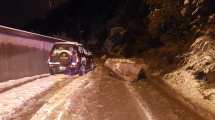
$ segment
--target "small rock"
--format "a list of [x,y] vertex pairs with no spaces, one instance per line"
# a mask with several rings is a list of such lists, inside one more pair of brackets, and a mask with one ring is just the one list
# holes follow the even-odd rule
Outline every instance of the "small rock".
[[195,73],[195,78],[200,81],[206,81],[207,78],[205,73],[203,72],[199,72]]
[[104,55],[100,58],[103,60],[104,60],[108,57],[105,55]]
[[213,100],[215,100],[215,93],[211,93],[213,94],[210,94],[206,96],[204,96],[204,99]]
[[139,80],[143,80],[147,78],[145,74],[145,72],[142,68],[141,71],[140,71],[137,79]]

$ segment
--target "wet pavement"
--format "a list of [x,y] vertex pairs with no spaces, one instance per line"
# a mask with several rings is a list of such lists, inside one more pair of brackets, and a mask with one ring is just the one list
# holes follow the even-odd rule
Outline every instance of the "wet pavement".
[[[19,109],[27,109],[28,112],[23,112],[23,114],[19,116],[20,120],[29,120],[27,119],[36,120],[202,120],[202,118],[197,115],[193,112],[188,109],[178,102],[167,95],[158,88],[151,84],[149,80],[129,84],[122,80],[120,80],[113,74],[107,70],[102,68],[103,67],[99,67],[94,71],[90,72],[84,76],[78,77],[68,77],[64,80],[59,80],[63,83],[52,89],[48,89],[47,92],[32,102],[28,106],[30,107],[23,107]],[[12,89],[6,92],[13,92],[19,88],[20,90],[27,85],[23,85],[15,89]],[[35,83],[27,83],[28,86],[31,84],[35,87],[36,81]],[[27,91],[31,91],[29,87],[24,90]],[[2,107],[7,108],[7,105]],[[58,76],[56,79],[60,79]]]
[[203,118],[196,114],[194,112],[187,108],[181,103],[174,99],[174,97],[170,96],[167,94],[161,89],[153,85],[154,84],[149,81],[151,80],[147,80],[143,82],[141,81],[138,82],[133,84],[133,85],[138,94],[138,98],[136,99],[139,100],[139,106],[142,107],[142,111],[146,111],[144,112],[149,120],[203,120]]

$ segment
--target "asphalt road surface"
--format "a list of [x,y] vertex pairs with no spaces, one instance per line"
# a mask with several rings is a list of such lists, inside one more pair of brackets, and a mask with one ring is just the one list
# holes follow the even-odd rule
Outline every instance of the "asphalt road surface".
[[35,80],[12,88],[0,93],[0,120],[10,120],[14,119],[19,120],[86,120],[203,120],[202,118],[178,102],[167,95],[158,88],[151,84],[149,80],[141,81],[137,83],[131,83],[129,84],[122,80],[121,80],[109,71],[99,66],[97,69],[82,76],[55,75]]

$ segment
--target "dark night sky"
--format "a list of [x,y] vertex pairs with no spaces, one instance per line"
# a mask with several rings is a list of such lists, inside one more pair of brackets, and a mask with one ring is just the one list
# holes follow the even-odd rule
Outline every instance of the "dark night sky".
[[[46,13],[48,13],[49,9],[49,7],[48,0],[5,0],[1,2],[0,7],[0,25],[4,25],[6,26],[18,28],[23,27],[23,25],[25,25],[30,21],[36,18],[45,17]],[[78,14],[78,16],[74,16],[74,17],[78,17],[79,15],[85,17],[82,19],[88,19],[88,22],[91,17],[100,16],[99,13],[100,13],[105,10],[103,9],[108,9],[109,0],[93,0],[94,1],[88,0],[71,0],[72,5],[69,6],[73,8],[68,8],[72,11],[76,13],[73,14]],[[66,1],[68,0],[58,0],[59,2]]]
[[5,1],[1,1],[0,8],[0,24],[3,25],[14,27],[18,27],[23,25],[27,23],[26,22],[34,18],[38,17],[42,17],[48,10],[48,0],[3,0]]
[[50,35],[58,33],[65,32],[72,36],[78,35],[80,30],[84,30],[86,34],[90,31],[95,31],[98,27],[102,27],[110,19],[117,13],[119,6],[124,6],[123,3],[127,0],[58,0],[59,6],[54,9],[50,10],[48,0],[6,0],[0,3],[0,25],[3,25],[29,31],[32,31],[43,34]]

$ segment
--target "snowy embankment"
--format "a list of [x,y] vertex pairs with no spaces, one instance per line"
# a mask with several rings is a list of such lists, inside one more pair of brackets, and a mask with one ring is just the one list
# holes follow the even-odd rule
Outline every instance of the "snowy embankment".
[[0,93],[0,120],[18,119],[22,119],[21,118],[20,116],[24,113],[32,109],[32,106],[38,102],[38,98],[39,98],[46,94],[47,92],[48,91],[59,83],[65,81],[67,77],[68,76],[62,75],[58,75],[54,76],[51,76],[39,79],[36,80],[11,89],[2,93]]
[[4,91],[8,90],[14,87],[24,84],[28,82],[34,81],[34,80],[49,76],[49,74],[41,74],[43,75],[38,75],[30,77],[26,77],[19,79],[9,80],[5,82],[1,82],[0,85],[0,93]]

